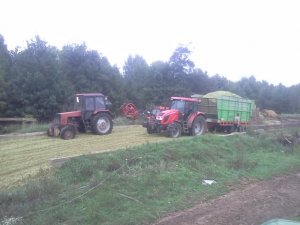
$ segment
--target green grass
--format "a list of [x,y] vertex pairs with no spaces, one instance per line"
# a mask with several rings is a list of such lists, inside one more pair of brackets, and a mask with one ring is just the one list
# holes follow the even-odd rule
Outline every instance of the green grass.
[[22,125],[14,124],[9,125],[1,126],[0,132],[3,134],[16,133],[25,133],[40,132],[44,132],[48,130],[49,124],[44,123],[40,123],[36,124],[37,123],[34,123],[30,124],[26,124]]
[[143,121],[142,115],[141,117],[135,120],[131,120],[124,117],[117,117],[113,119],[114,126],[131,125],[141,125]]
[[69,140],[63,140],[59,138],[53,138],[45,136],[47,135],[22,138],[13,137],[4,139],[1,139],[0,158],[0,187],[9,187],[21,184],[23,183],[23,179],[38,172],[41,168],[45,169],[49,167],[49,159],[53,158],[78,155],[83,154],[88,154],[96,152],[101,152],[127,148],[145,143],[165,141],[170,139],[162,135],[148,135],[145,128],[139,125],[134,125],[132,126],[115,126],[111,134],[100,136],[89,133],[83,134],[78,134],[75,139]]
[[42,123],[40,124],[34,124],[25,126],[22,128],[16,131],[19,133],[25,133],[40,132],[46,132],[49,126],[49,124]]
[[292,220],[300,222],[300,216],[293,218]]
[[[21,224],[101,224],[105,225],[120,224],[147,224],[169,213],[189,207],[198,202],[218,196],[227,192],[229,186],[238,185],[241,179],[268,179],[275,175],[281,174],[300,168],[300,150],[299,146],[294,147],[293,152],[289,147],[285,147],[278,143],[276,134],[251,135],[222,137],[208,134],[200,137],[183,138],[161,143],[147,144],[118,151],[75,158],[56,171],[45,171],[41,170],[36,179],[21,187],[0,192],[1,218],[22,218]],[[203,179],[216,179],[217,184],[207,186],[202,184]]]

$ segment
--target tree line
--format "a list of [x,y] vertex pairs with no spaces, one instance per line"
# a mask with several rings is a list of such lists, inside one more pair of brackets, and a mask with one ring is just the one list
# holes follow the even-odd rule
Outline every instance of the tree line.
[[23,49],[8,50],[3,36],[0,34],[0,117],[19,117],[30,116],[42,121],[51,119],[56,113],[70,108],[75,93],[94,92],[100,92],[108,96],[114,107],[114,111],[117,112],[122,103],[130,101],[137,105],[141,110],[153,105],[166,104],[171,96],[190,96],[194,94],[204,94],[218,90],[230,91],[247,98],[255,100],[257,107],[272,109],[279,113],[300,113],[300,83],[289,88],[281,84],[276,86],[264,81],[257,81],[255,77],[243,78],[237,82],[233,82],[219,75],[210,76],[195,66],[194,62],[190,58],[191,51],[186,46],[180,46],[174,50],[168,61],[158,61],[148,64],[143,57],[137,55],[128,57],[122,71],[115,65],[111,65],[106,57],[94,50],[89,50],[85,44],[78,44],[66,45],[60,50],[37,37],[27,42],[27,46]]

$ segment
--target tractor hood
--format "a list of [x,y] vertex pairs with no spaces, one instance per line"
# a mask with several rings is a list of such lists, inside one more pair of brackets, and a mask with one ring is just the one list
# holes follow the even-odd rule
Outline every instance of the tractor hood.
[[178,114],[179,112],[180,111],[173,109],[169,109],[171,110],[166,110],[159,113],[158,114],[156,117],[157,120],[163,120],[166,116],[175,115],[173,114]]
[[80,117],[81,115],[81,111],[69,111],[71,112],[67,112],[57,113],[57,114],[61,116],[59,117]]
[[61,126],[62,125],[66,125],[68,123],[68,119],[71,118],[81,117],[81,111],[70,111],[72,112],[67,112],[57,113],[57,114],[59,118]]

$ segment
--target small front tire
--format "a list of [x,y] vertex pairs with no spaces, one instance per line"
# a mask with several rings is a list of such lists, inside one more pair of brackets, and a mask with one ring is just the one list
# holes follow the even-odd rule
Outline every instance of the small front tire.
[[48,128],[47,133],[47,135],[50,137],[58,137],[60,134],[60,130],[58,126],[56,125],[52,125]]
[[168,129],[168,133],[169,137],[176,138],[180,136],[181,134],[181,128],[180,124],[176,123],[171,123],[173,124],[169,125]]
[[69,140],[75,138],[76,133],[74,128],[70,126],[65,126],[67,127],[62,128],[60,133],[60,137],[65,140]]

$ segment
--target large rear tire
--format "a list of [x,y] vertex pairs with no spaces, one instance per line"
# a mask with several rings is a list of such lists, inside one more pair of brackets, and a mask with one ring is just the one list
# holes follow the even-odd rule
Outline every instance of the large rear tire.
[[169,137],[176,138],[180,136],[181,134],[181,125],[175,122],[176,123],[171,123],[173,124],[169,125],[168,129],[168,133]]
[[67,126],[62,128],[60,133],[60,137],[65,140],[69,140],[75,138],[76,133],[75,128],[74,128],[70,126]]
[[194,137],[195,136],[201,135],[205,133],[207,129],[207,124],[205,118],[203,116],[199,116],[197,117],[196,117],[194,121],[193,121],[191,133]]
[[93,133],[100,135],[103,135],[111,133],[113,126],[113,124],[111,116],[107,114],[97,114],[92,120],[92,129]]

